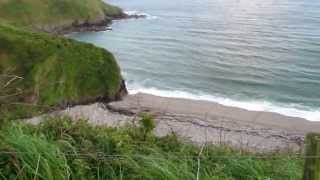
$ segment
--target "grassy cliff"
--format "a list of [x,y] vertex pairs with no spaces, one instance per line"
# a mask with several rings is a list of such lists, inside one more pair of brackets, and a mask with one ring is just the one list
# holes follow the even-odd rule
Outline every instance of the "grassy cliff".
[[112,54],[105,50],[89,44],[77,42],[73,40],[38,32],[40,31],[51,32],[58,32],[66,28],[84,25],[89,27],[97,24],[106,25],[100,22],[107,22],[114,17],[121,16],[122,12],[120,8],[104,3],[100,0],[0,0],[0,118],[7,117],[14,119],[37,114],[49,111],[59,107],[64,107],[71,104],[86,103],[98,100],[113,100],[118,98],[126,91],[121,77],[120,70]]
[[123,13],[120,8],[104,3],[100,0],[0,0],[0,21],[8,23],[16,26],[25,27],[38,30],[45,31],[52,31],[56,29],[67,27],[73,25],[88,23],[90,24],[99,23],[104,20],[108,17],[114,17],[119,16]]
[[15,114],[16,118],[23,116],[50,110],[55,106],[65,106],[69,104],[82,103],[98,100],[105,100],[116,99],[119,95],[122,81],[119,68],[112,54],[102,48],[98,48],[90,44],[82,43],[72,40],[40,33],[35,33],[21,30],[14,27],[0,25],[0,118],[5,114]]

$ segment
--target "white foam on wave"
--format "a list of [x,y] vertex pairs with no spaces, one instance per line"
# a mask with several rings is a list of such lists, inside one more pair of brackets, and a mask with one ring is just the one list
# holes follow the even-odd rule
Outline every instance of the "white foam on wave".
[[320,121],[320,109],[308,110],[303,110],[288,106],[288,107],[273,104],[269,102],[263,101],[248,101],[246,102],[242,101],[238,101],[226,98],[218,97],[206,94],[195,94],[183,91],[172,90],[161,90],[154,88],[147,88],[136,86],[132,87],[128,86],[129,94],[145,93],[163,97],[176,98],[180,98],[196,100],[201,100],[215,102],[227,106],[242,108],[247,110],[256,111],[262,111],[278,113],[284,115],[293,117],[297,117],[306,119],[310,121]]
[[154,19],[158,19],[158,17],[157,16],[153,16],[149,14],[143,12],[135,11],[124,11],[124,13],[130,16],[136,16],[134,15],[139,16],[145,16],[146,18],[146,19],[150,20]]

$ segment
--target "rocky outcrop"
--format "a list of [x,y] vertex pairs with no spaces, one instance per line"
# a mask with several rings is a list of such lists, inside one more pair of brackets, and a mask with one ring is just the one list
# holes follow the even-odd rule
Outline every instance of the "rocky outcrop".
[[37,30],[43,32],[51,33],[56,34],[67,34],[75,32],[79,32],[98,31],[102,31],[111,30],[113,29],[109,26],[111,25],[113,20],[130,19],[146,18],[146,15],[140,15],[136,14],[130,15],[123,12],[119,13],[121,14],[111,16],[107,15],[98,18],[92,21],[86,20],[85,21],[77,20],[61,25],[51,25],[41,26],[33,27]]
[[126,80],[122,79],[119,90],[118,91],[116,95],[116,100],[122,100],[124,96],[125,97],[128,93],[128,91],[126,87],[125,81]]

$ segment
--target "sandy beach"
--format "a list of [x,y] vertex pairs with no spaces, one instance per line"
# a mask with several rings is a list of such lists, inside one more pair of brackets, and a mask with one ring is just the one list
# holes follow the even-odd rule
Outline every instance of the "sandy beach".
[[[261,152],[288,151],[293,151],[297,152],[303,150],[304,140],[305,135],[309,132],[320,132],[320,122],[312,122],[301,118],[289,117],[274,113],[254,111],[250,111],[238,108],[225,106],[212,102],[160,97],[147,94],[140,94],[126,96],[122,101],[113,102],[108,104],[98,103],[88,105],[76,106],[62,111],[56,112],[50,115],[63,114],[73,117],[74,119],[83,118],[96,125],[106,125],[115,127],[131,123],[136,123],[137,115],[142,112],[146,112],[150,114],[155,118],[157,126],[154,132],[157,136],[164,136],[168,134],[173,133],[186,141],[198,144],[227,144],[245,150]],[[30,122],[37,123],[43,116],[32,118]]]

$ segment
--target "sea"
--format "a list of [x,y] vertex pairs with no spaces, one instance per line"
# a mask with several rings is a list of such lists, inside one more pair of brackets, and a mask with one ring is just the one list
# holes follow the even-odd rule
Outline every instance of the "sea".
[[70,35],[71,38],[81,41],[92,43],[97,46],[108,49],[114,54],[121,68],[123,76],[126,81],[129,93],[134,94],[140,92],[166,97],[174,97],[199,100],[213,101],[224,105],[238,107],[250,110],[274,112],[289,116],[304,118],[311,121],[320,121],[320,0],[110,0],[106,2],[122,7],[127,13],[145,15],[147,18],[121,20],[113,22],[111,31],[78,33]]

